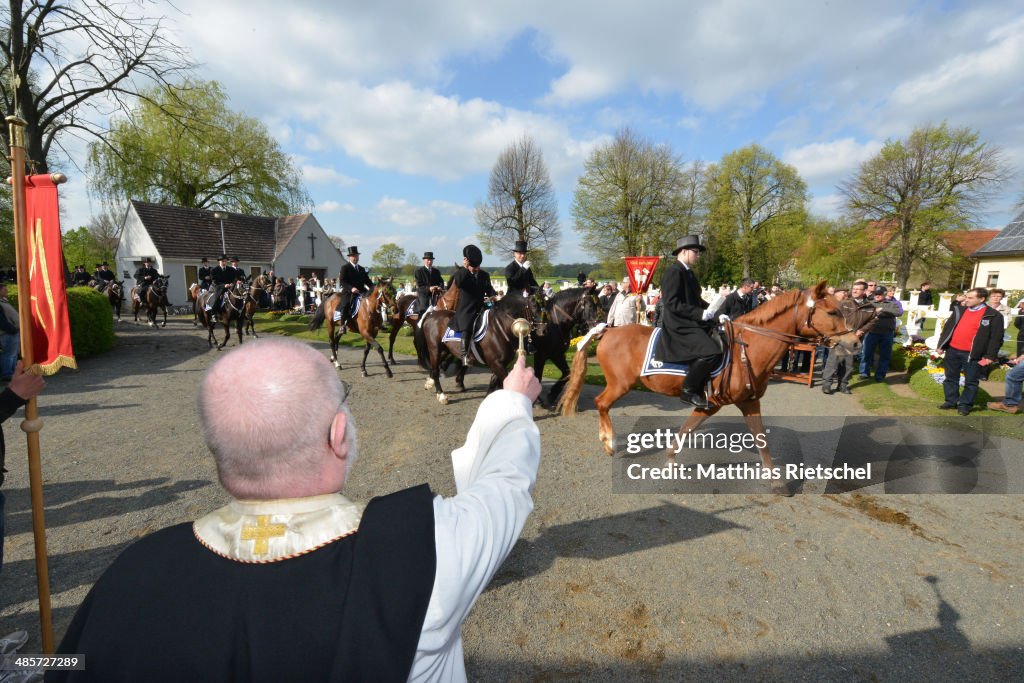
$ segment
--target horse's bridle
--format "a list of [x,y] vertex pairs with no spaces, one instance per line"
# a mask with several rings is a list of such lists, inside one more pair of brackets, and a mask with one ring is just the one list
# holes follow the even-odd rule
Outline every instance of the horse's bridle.
[[[801,290],[801,296],[806,296],[807,315],[802,325],[800,323],[800,307],[794,308],[794,318],[798,332],[803,329],[808,328],[814,331],[817,336],[813,337],[799,333],[795,335],[772,330],[737,321],[730,321],[730,325],[790,344],[800,342],[812,342],[816,345],[831,345],[831,337],[817,329],[812,320],[818,304],[823,299],[814,299],[813,294],[806,290]],[[855,328],[851,327],[845,315],[839,312],[847,329],[840,336],[854,332],[861,327]]]
[[[586,293],[578,299],[573,307],[571,313],[558,303],[552,302],[552,311],[560,313],[566,317],[569,322],[576,321],[578,309],[585,306],[588,299],[594,305],[594,311],[595,315],[592,319],[580,321],[592,327],[597,323],[596,313],[598,306],[597,302],[593,300],[593,294],[592,293]],[[559,322],[552,320],[556,324],[560,324]]]

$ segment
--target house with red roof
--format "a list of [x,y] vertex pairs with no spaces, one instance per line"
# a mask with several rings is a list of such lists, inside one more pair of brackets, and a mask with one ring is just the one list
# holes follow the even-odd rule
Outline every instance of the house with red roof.
[[993,237],[983,244],[978,246],[970,256],[976,261],[972,279],[972,287],[996,287],[1006,290],[1024,290],[1024,211],[1022,211]]

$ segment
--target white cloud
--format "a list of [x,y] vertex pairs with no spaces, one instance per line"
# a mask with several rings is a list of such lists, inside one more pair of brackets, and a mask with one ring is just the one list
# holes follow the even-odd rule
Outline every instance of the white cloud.
[[429,208],[410,204],[407,200],[388,197],[384,197],[377,203],[377,209],[386,220],[399,225],[408,227],[432,224],[436,219],[435,213]]
[[303,181],[312,185],[333,185],[345,187],[351,186],[359,184],[358,180],[339,172],[334,168],[302,164],[301,170]]
[[819,196],[812,196],[810,203],[810,212],[815,215],[832,218],[838,217],[841,214],[845,198],[842,194],[836,193]]
[[852,136],[828,142],[810,144],[783,153],[783,161],[796,167],[802,177],[809,185],[822,184],[833,184],[856,170],[860,164],[877,154],[882,146],[881,142],[873,140],[859,144]]
[[316,212],[329,213],[340,211],[345,212],[352,212],[355,210],[353,205],[347,203],[343,204],[333,200],[326,200],[316,206]]
[[474,208],[452,202],[441,200],[432,200],[429,205],[432,208],[452,216],[465,217],[474,217]]

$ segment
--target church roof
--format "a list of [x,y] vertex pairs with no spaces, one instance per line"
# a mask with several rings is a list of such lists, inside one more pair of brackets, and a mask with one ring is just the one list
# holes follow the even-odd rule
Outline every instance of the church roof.
[[[166,258],[199,260],[204,256],[214,261],[222,252],[231,257],[238,256],[242,262],[272,263],[285,248],[309,214],[277,218],[256,216],[227,212],[223,220],[216,218],[213,211],[131,200],[131,204],[162,257]],[[278,227],[278,234],[275,240],[275,223]],[[223,225],[223,249],[221,233]]]

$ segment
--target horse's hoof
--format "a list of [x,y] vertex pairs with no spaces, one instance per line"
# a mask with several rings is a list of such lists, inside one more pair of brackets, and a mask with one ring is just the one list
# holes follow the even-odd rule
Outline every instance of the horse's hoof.
[[423,388],[429,390],[434,388],[433,380],[432,379],[428,377],[423,386]]
[[464,384],[456,384],[456,386],[460,393],[465,392],[466,388]]
[[387,378],[393,378],[393,374],[389,369],[386,374]]
[[388,360],[389,364],[394,365],[400,364],[398,362],[398,361],[392,358],[389,358]]
[[335,367],[340,370],[341,368],[340,362],[336,361],[335,360],[334,365]]
[[788,497],[792,497],[795,493],[791,490],[787,481],[773,481],[771,485],[772,494]]
[[448,405],[448,397],[443,393],[437,395],[437,398],[439,402],[443,405]]
[[369,377],[369,375],[368,371],[364,370],[362,372],[362,377]]

